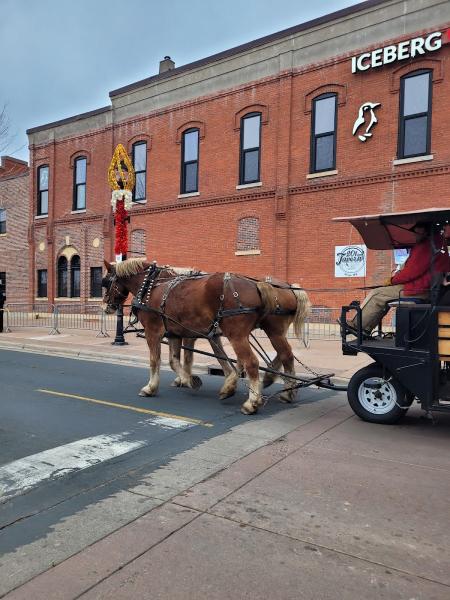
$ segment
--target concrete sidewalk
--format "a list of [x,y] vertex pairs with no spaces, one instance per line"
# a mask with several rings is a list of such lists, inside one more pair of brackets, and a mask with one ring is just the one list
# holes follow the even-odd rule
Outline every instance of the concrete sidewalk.
[[[353,416],[342,395],[303,407],[302,424],[186,490],[163,501],[143,515],[4,596],[9,600],[139,599],[182,600],[271,600],[448,600],[450,593],[448,502],[450,491],[450,454],[448,450],[449,419],[443,419],[435,428],[420,420],[413,410],[403,426],[388,427],[366,424]],[[145,499],[158,494],[150,480],[131,491]],[[262,425],[249,421],[248,428]],[[194,450],[201,452],[203,443]]]
[[[91,360],[126,363],[141,366],[148,366],[148,350],[145,340],[132,333],[126,335],[127,346],[112,346],[113,337],[96,337],[95,332],[87,330],[62,330],[61,334],[49,335],[46,328],[18,328],[9,333],[0,333],[0,348],[20,350]],[[334,372],[340,379],[349,379],[352,374],[370,361],[364,354],[354,357],[342,356],[340,341],[312,340],[309,347],[305,348],[304,344],[295,339],[289,339],[297,358],[314,371],[321,373]],[[209,365],[217,366],[215,359],[196,353],[194,361],[194,372],[201,373],[206,371]],[[262,337],[257,339],[271,358],[275,353],[266,337]],[[195,347],[211,353],[211,348],[207,340],[198,340]],[[168,369],[168,346],[162,345],[162,366]],[[230,344],[224,339],[224,349],[231,358],[235,356]],[[296,367],[297,373],[308,373],[303,366],[297,362]]]

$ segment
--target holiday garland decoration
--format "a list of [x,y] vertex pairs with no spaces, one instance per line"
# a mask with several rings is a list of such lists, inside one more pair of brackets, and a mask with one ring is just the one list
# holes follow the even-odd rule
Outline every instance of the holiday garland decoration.
[[132,206],[132,190],[135,184],[135,172],[131,161],[125,149],[122,144],[118,144],[114,152],[108,171],[108,178],[110,186],[112,189],[111,203],[115,219],[115,254],[118,260],[127,254],[128,246],[127,223],[129,220],[128,212]]

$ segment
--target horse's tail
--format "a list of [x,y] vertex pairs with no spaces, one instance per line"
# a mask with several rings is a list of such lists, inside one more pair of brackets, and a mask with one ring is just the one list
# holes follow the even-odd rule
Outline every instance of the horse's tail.
[[[297,338],[300,339],[302,335],[303,330],[305,321],[310,312],[311,304],[308,296],[305,290],[301,289],[294,289],[292,290],[297,300],[297,306],[295,315],[293,321],[294,332]],[[300,284],[292,284],[292,288],[301,288]]]
[[257,282],[256,285],[261,297],[263,312],[260,318],[263,318],[276,309],[277,303],[276,292],[272,285],[268,283],[264,282]]

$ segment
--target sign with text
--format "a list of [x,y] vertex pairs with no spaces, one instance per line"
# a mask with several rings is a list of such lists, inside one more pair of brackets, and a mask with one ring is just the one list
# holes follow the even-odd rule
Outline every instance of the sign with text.
[[364,277],[366,273],[367,249],[365,245],[348,245],[346,246],[335,246],[335,277]]
[[388,64],[407,59],[412,59],[418,56],[439,50],[448,37],[448,31],[445,32],[437,31],[421,37],[417,37],[403,41],[394,45],[390,45],[367,52],[351,58],[352,73],[361,72]]

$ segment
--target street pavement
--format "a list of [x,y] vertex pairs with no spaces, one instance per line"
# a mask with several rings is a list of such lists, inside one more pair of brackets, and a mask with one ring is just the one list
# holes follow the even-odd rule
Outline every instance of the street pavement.
[[[449,415],[441,415],[434,425],[422,418],[418,407],[412,408],[402,423],[394,427],[362,423],[348,408],[345,394],[308,388],[291,408],[271,400],[256,417],[243,417],[237,412],[243,395],[222,406],[215,396],[221,379],[205,377],[200,392],[169,389],[170,373],[165,374],[158,398],[137,400],[135,395],[144,376],[145,352],[142,340],[130,339],[130,346],[117,348],[106,339],[83,345],[83,336],[70,334],[55,341],[35,331],[0,335],[0,356],[15,379],[13,361],[48,361],[45,385],[68,395],[84,369],[95,369],[72,395],[83,396],[94,376],[101,384],[91,397],[150,409],[214,425],[210,428],[187,421],[177,430],[160,431],[156,425],[147,428],[164,451],[148,467],[135,457],[147,458],[148,446],[105,461],[102,466],[89,465],[76,475],[39,486],[42,493],[86,490],[82,502],[66,513],[57,503],[47,512],[48,528],[15,535],[8,527],[0,531],[11,547],[0,557],[0,594],[9,599],[140,598],[214,600],[233,598],[294,600],[370,599],[448,600],[450,596],[450,539],[448,499],[450,495]],[[74,432],[90,404],[75,398],[63,397],[40,442],[10,453],[2,464],[79,440],[82,430]],[[298,348],[301,361],[325,372],[331,368],[342,380],[362,364],[353,357],[340,357],[338,344],[324,341],[308,349]],[[116,408],[100,405],[94,407],[110,432],[118,433]],[[72,434],[60,430],[58,443],[51,437],[62,418],[58,411],[65,412]],[[28,402],[54,402],[57,397],[34,394]],[[4,402],[14,402],[1,387],[2,413],[11,415],[12,408],[5,409]],[[132,441],[138,439],[136,423],[126,417]],[[104,494],[92,489],[92,481],[103,476]],[[6,346],[31,350],[45,355],[5,351]],[[88,358],[89,362],[56,358],[55,354]],[[35,488],[23,495],[40,506]],[[198,372],[204,372],[211,359],[196,361]],[[125,398],[124,390],[131,372],[134,387]],[[91,434],[106,434],[93,421]],[[26,367],[21,363],[23,386],[27,385]],[[118,468],[122,477],[107,475]],[[129,370],[131,363],[141,368]]]

